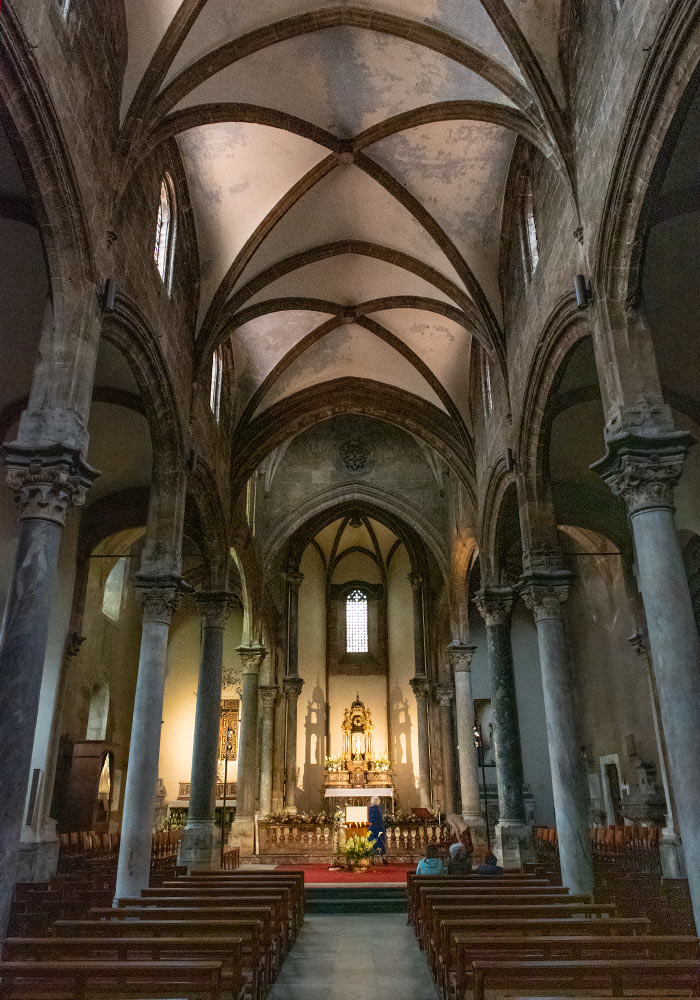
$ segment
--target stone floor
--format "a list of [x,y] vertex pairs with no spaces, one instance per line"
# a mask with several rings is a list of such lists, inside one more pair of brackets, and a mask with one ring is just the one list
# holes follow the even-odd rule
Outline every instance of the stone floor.
[[437,993],[424,958],[418,947],[412,929],[406,925],[406,914],[379,913],[350,915],[308,914],[296,943],[284,963],[282,971],[269,996],[269,1000],[390,1000],[437,1000]]

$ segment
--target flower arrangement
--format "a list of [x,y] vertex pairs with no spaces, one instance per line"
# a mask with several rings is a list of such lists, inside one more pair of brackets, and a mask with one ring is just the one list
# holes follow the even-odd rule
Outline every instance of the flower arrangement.
[[386,826],[396,826],[409,824],[412,825],[421,825],[424,821],[414,814],[414,813],[402,810],[396,810],[395,812],[386,814],[384,818]]
[[370,834],[364,835],[357,834],[349,836],[341,850],[347,864],[350,868],[361,866],[373,857],[375,852],[375,840]]
[[325,767],[327,772],[332,773],[338,773],[344,770],[344,759],[340,755],[335,756],[325,756]]
[[332,825],[333,819],[327,812],[309,813],[302,812],[292,815],[284,813],[266,815],[260,822],[264,824],[275,825],[294,826],[305,825],[328,826]]
[[374,771],[382,773],[388,773],[391,765],[390,759],[385,755],[379,755],[374,759],[373,766]]

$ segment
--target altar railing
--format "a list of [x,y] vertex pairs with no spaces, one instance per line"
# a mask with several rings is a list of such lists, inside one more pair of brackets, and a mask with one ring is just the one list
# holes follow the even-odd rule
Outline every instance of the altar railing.
[[[264,821],[259,824],[259,850],[261,855],[301,855],[331,857],[333,852],[333,823],[307,823],[291,820],[287,822],[270,822]],[[454,837],[448,826],[424,821],[420,823],[404,823],[388,826],[386,830],[386,854],[391,857],[404,857],[410,860],[423,857],[429,844],[449,844]]]

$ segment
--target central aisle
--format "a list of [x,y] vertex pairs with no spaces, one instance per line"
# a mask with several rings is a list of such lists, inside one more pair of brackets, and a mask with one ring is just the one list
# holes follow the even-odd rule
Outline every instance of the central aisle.
[[304,926],[285,962],[281,973],[269,995],[269,1000],[385,1000],[396,996],[404,1000],[437,1000],[437,994],[426,963],[411,928],[407,926],[405,913],[347,914],[334,915],[312,913],[306,916]]

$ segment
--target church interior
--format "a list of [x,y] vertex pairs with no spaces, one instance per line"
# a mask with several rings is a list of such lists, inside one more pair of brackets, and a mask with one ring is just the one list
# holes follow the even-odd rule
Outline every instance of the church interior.
[[21,998],[161,997],[454,1000],[530,996],[700,996],[700,337],[700,2],[686,0],[4,0],[0,9],[0,438],[5,478],[0,506],[0,995]]

